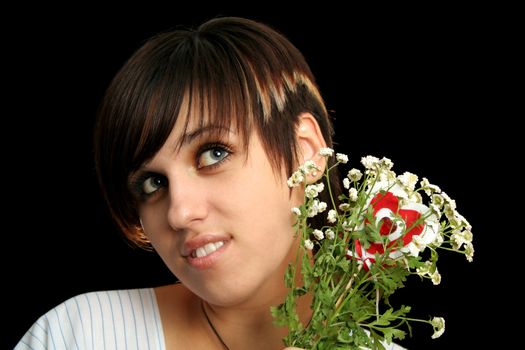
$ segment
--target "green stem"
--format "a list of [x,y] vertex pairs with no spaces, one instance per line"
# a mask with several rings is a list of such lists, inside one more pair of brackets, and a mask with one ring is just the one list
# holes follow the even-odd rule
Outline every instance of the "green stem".
[[331,188],[330,179],[329,175],[332,168],[337,166],[339,163],[338,161],[335,165],[329,168],[327,167],[326,171],[324,176],[325,176],[327,184],[328,190],[330,197],[333,209],[337,212],[338,207],[337,209],[333,196]]

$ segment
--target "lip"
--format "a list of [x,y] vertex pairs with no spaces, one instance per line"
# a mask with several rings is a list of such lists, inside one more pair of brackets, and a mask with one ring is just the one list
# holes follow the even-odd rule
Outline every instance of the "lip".
[[[183,245],[181,254],[192,267],[199,269],[203,269],[210,268],[225,251],[228,247],[232,238],[228,235],[214,234],[208,234],[204,235],[200,235],[187,241]],[[203,257],[193,257],[192,252],[198,248],[202,247],[209,243],[215,243],[221,241],[225,244],[215,251]]]

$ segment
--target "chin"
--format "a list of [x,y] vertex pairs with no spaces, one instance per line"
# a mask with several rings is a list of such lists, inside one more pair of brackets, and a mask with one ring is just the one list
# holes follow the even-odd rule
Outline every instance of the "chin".
[[[206,280],[200,283],[186,284],[189,289],[200,298],[213,305],[223,307],[230,307],[253,304],[255,305],[267,302],[274,299],[273,294],[280,289],[275,286],[265,286],[263,281],[257,281],[238,278],[233,278],[228,281],[223,280],[217,281]],[[280,278],[284,283],[284,279]]]

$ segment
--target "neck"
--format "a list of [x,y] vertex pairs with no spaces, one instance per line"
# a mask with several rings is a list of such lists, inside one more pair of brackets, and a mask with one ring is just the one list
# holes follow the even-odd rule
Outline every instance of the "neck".
[[[275,274],[276,277],[266,283],[253,295],[248,299],[234,305],[222,306],[210,304],[203,301],[206,314],[211,324],[211,328],[215,328],[219,338],[225,343],[227,348],[232,350],[241,349],[280,349],[284,347],[282,340],[288,330],[283,327],[276,326],[270,310],[272,306],[277,306],[284,301],[288,291],[284,284],[284,274],[288,264],[286,263],[279,272]],[[308,294],[298,299],[297,310],[301,322],[306,326],[312,316],[311,304],[313,295]],[[300,271],[297,271],[296,276],[301,276]]]
[[[208,304],[203,300],[203,311],[204,317],[208,319],[211,330],[217,333],[217,341],[225,344],[224,348],[232,350],[239,349],[282,349],[284,345],[282,341],[283,337],[287,335],[287,329],[283,327],[278,327],[274,324],[274,320],[270,312],[271,306],[277,306],[279,302],[263,304],[252,306],[222,307]],[[312,313],[310,308],[311,302],[311,295],[306,295],[298,300],[297,310],[301,321],[305,326],[309,321]],[[284,296],[280,301],[284,300]]]

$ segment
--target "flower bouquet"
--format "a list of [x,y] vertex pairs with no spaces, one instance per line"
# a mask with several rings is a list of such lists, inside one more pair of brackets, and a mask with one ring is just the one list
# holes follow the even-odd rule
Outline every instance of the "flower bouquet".
[[[441,336],[445,329],[445,320],[439,316],[426,320],[409,317],[410,306],[395,307],[390,304],[389,298],[397,289],[402,288],[408,276],[417,275],[437,285],[441,279],[437,266],[439,248],[464,254],[469,262],[473,260],[473,251],[471,226],[465,218],[457,212],[455,201],[424,177],[418,184],[418,176],[408,172],[398,176],[392,169],[393,163],[388,158],[363,157],[361,161],[365,172],[352,168],[343,181],[344,193],[335,199],[329,183],[330,172],[340,164],[349,162],[346,155],[338,153],[331,167],[327,166],[323,176],[326,180],[332,208],[327,211],[328,205],[319,199],[319,193],[325,190],[323,182],[307,184],[308,175],[321,170],[313,161],[307,161],[287,180],[290,187],[304,186],[304,205],[291,209],[297,218],[295,225],[297,234],[301,236],[299,253],[295,264],[290,264],[285,275],[286,285],[290,290],[283,304],[271,309],[277,325],[288,327],[289,333],[284,339],[285,345],[309,349],[381,349],[395,339],[403,339],[412,322],[425,322],[434,328],[433,339]],[[312,318],[306,326],[301,323],[296,310],[297,298],[308,293],[312,295]],[[328,226],[313,227],[310,219],[318,215],[327,215]],[[333,157],[334,150],[325,147],[319,153],[325,157]]]

